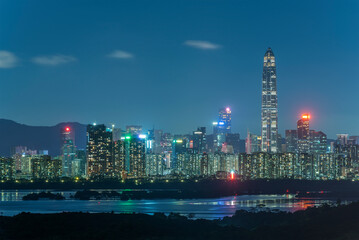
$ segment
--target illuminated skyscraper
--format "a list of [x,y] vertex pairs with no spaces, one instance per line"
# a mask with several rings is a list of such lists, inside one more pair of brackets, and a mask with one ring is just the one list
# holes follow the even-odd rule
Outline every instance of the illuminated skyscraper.
[[278,152],[278,119],[277,96],[277,88],[276,71],[276,67],[275,58],[271,48],[268,48],[264,56],[263,72],[262,81],[262,106],[261,121],[262,143],[262,151],[265,152],[274,153]]
[[[81,175],[82,176],[86,176],[87,169],[86,154],[86,150],[84,149],[78,149],[76,152],[76,162],[79,162],[79,167],[78,172],[77,172],[72,169],[73,176],[77,176]],[[73,173],[75,172],[76,174]]]
[[185,154],[187,151],[187,138],[185,138],[182,136],[174,136],[174,138],[172,144],[171,165],[170,163],[172,171],[177,171],[181,169],[180,159],[180,155]]
[[87,151],[88,173],[89,177],[109,177],[113,176],[113,159],[112,152],[113,154],[112,147],[112,129],[106,128],[104,124],[98,125],[95,124],[87,126]]
[[72,136],[72,129],[68,126],[66,126],[62,131],[63,140],[62,153],[62,172],[63,176],[68,176],[66,177],[72,176],[72,163],[76,158],[76,147],[74,144]]
[[129,146],[129,173],[128,171],[129,176],[137,178],[145,177],[145,160],[146,162],[145,155],[145,150],[146,152],[145,146],[146,146],[145,142],[145,138],[144,138],[140,135],[142,137],[132,136],[130,140],[129,142],[128,140]]
[[231,132],[231,109],[228,107],[227,107],[219,110],[219,112],[218,121],[213,124],[214,128],[213,130],[213,134],[216,136],[215,139],[215,144],[216,146],[221,148],[222,144],[226,141],[226,134],[230,134]]
[[197,153],[200,154],[206,151],[206,128],[204,127],[199,127],[198,126],[197,131],[194,131],[192,137],[191,142],[192,140],[192,146],[189,147],[192,148],[193,152],[193,153]]
[[126,175],[132,178],[140,178],[145,177],[146,173],[146,140],[147,136],[142,134],[138,135],[131,135],[127,134],[126,136],[121,137],[121,140],[116,141],[114,144],[114,171],[116,176],[121,176],[122,178]]
[[218,127],[218,133],[222,133],[226,134],[227,133],[231,133],[231,109],[228,107],[220,109],[219,114],[218,120],[218,124],[217,129]]
[[303,114],[301,118],[301,119],[298,120],[297,124],[298,144],[298,149],[299,153],[309,153],[310,151],[310,134],[309,125],[310,115],[308,114]]

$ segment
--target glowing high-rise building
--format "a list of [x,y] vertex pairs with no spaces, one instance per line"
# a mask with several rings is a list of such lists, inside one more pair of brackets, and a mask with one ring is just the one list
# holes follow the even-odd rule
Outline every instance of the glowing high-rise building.
[[112,145],[113,147],[112,138],[112,129],[108,128],[102,124],[100,125],[94,124],[87,126],[87,167],[89,177],[109,177],[113,176],[113,156]]
[[263,152],[274,153],[278,152],[278,110],[277,89],[276,68],[275,57],[271,49],[272,48],[268,48],[264,56],[263,72],[262,81],[262,102],[261,125],[261,130],[262,140],[261,147]]
[[[190,142],[190,148],[191,148],[193,153],[197,153],[200,154],[204,152],[206,152],[206,127],[199,127],[198,126],[197,131],[194,131]],[[191,145],[192,142],[192,147]]]
[[220,109],[219,113],[218,122],[217,129],[218,127],[218,133],[222,133],[226,134],[227,133],[231,133],[231,109],[228,107]]
[[215,136],[216,145],[219,147],[223,146],[222,145],[226,140],[226,134],[230,134],[231,132],[231,109],[228,107],[226,107],[219,110],[219,112],[218,121],[214,123],[214,132],[213,132],[216,137]]
[[63,176],[67,176],[68,177],[72,176],[72,163],[76,158],[76,146],[74,145],[72,129],[68,126],[67,126],[63,128],[62,133],[63,140],[62,151],[62,172]]
[[[146,145],[149,145],[148,136],[143,134],[138,135],[134,135],[126,134],[126,136],[122,136],[120,140],[116,141],[114,144],[114,168],[115,176],[127,177],[134,178],[140,178],[145,177],[146,173],[146,161],[147,159],[150,167],[154,167],[154,165],[158,159],[156,157],[152,158],[146,158]],[[147,174],[154,174],[148,171]],[[148,152],[148,154],[152,154],[152,152]],[[153,163],[152,160],[157,160]]]
[[308,114],[304,114],[300,117],[302,118],[298,120],[297,124],[298,144],[298,149],[299,153],[309,153],[310,151],[310,134],[309,125],[310,115]]

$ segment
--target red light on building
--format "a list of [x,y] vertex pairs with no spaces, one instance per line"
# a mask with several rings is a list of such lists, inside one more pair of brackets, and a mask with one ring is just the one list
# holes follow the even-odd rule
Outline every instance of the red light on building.
[[71,128],[70,130],[70,127],[65,127],[65,131],[68,132],[70,132]]
[[302,114],[302,119],[307,120],[309,120],[310,119],[310,115],[308,114]]
[[231,172],[230,175],[230,179],[233,180],[234,180],[235,177],[234,172]]

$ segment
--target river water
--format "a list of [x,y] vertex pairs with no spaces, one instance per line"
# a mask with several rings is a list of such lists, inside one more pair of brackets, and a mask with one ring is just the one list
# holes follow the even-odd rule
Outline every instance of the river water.
[[[80,212],[89,212],[94,213],[105,212],[126,213],[141,213],[152,214],[156,212],[161,212],[168,214],[172,212],[184,215],[194,215],[195,218],[214,219],[222,218],[226,216],[232,216],[238,209],[251,210],[259,207],[292,212],[305,209],[311,206],[318,206],[325,203],[331,203],[335,200],[321,199],[296,198],[293,194],[281,195],[246,195],[207,199],[189,199],[183,200],[169,199],[147,200],[130,200],[126,201],[116,200],[49,200],[23,201],[22,197],[33,192],[37,193],[45,190],[1,190],[0,214],[4,216],[12,216],[22,212],[41,213]],[[53,193],[60,193],[68,199],[76,191],[59,191],[49,190]]]

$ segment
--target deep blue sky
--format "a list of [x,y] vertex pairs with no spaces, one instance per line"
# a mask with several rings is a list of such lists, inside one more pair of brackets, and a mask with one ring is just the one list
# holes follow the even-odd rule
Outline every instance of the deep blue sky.
[[232,128],[244,137],[247,129],[260,134],[260,111],[262,60],[267,47],[271,46],[277,59],[279,115],[279,131],[283,134],[285,129],[295,128],[297,119],[302,112],[309,111],[312,115],[312,129],[325,131],[331,138],[337,133],[359,134],[358,74],[359,62],[359,1],[211,1],[207,0],[149,1],[73,1],[40,1],[0,0],[0,118],[6,118],[30,125],[52,125],[64,121],[114,123],[121,127],[130,124],[140,124],[148,128],[153,126],[175,133],[187,133],[199,126],[210,126],[221,106],[232,106]]

